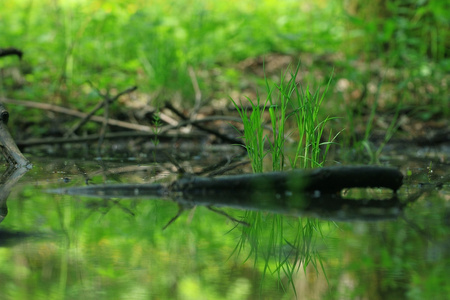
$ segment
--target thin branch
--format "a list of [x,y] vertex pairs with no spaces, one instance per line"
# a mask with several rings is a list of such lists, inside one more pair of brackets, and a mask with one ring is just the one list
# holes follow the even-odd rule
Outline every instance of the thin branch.
[[240,166],[246,165],[251,163],[251,161],[249,160],[243,160],[245,161],[238,162],[231,164],[230,164],[212,172],[208,174],[208,177],[211,177],[221,175],[236,168]]
[[[65,135],[65,137],[68,137],[72,135],[92,118],[96,112],[105,106],[115,101],[121,96],[125,94],[130,93],[136,90],[137,88],[138,87],[134,86],[123,91],[119,93],[115,96],[111,98],[108,93],[104,95],[90,83],[91,85],[103,99],[103,101],[99,102],[96,107],[93,108],[87,115],[68,131]],[[105,121],[101,122],[105,124]]]
[[[68,115],[79,118],[86,118],[88,114],[75,110],[55,105],[31,101],[17,100],[0,97],[0,102],[5,103],[39,109]],[[196,120],[185,120],[175,125],[169,125],[163,126],[159,132],[158,136],[167,132],[191,124],[195,124],[216,121],[225,121],[242,123],[241,118],[226,116],[211,116]],[[149,126],[136,124],[113,119],[110,119],[106,122],[110,125],[142,132],[153,133],[153,128]],[[100,123],[104,123],[104,117],[93,115],[90,120]],[[173,123],[173,120],[168,122]]]
[[172,164],[177,170],[177,173],[180,174],[188,174],[184,168],[168,153],[167,152],[163,152],[166,157]]
[[[242,145],[246,144],[240,139],[233,138],[223,134],[217,131],[198,124],[198,120],[194,120],[189,122],[197,128],[201,130],[214,135],[218,137],[224,141],[230,142],[234,144]],[[165,105],[165,107],[172,111],[178,116],[185,121],[189,120],[185,116],[169,103],[167,102]],[[162,129],[161,132],[163,131]]]
[[[86,118],[88,114],[75,110],[55,105],[30,101],[16,100],[0,97],[0,102],[5,103],[40,109],[68,115],[79,118]],[[110,119],[107,121],[108,125],[120,127],[129,129],[137,131],[148,132],[153,132],[152,127],[148,126],[130,123],[113,119]],[[90,119],[95,122],[102,123],[105,121],[104,117],[98,116],[92,116]]]
[[185,208],[181,205],[179,205],[179,208],[177,214],[161,229],[164,230],[175,221],[177,220],[180,215],[181,217],[181,215],[185,210]]
[[98,154],[100,157],[101,151],[101,147],[103,143],[107,130],[107,121],[109,118],[109,103],[110,105],[109,95],[106,95],[103,102],[105,110],[104,108],[104,119],[105,119],[102,125],[102,127],[100,131],[100,136],[98,142]]
[[190,66],[188,68],[189,75],[191,79],[192,83],[195,93],[195,103],[194,107],[191,112],[189,119],[195,119],[199,110],[201,105],[202,95],[194,69]]
[[215,208],[211,206],[207,206],[208,209],[214,212],[224,216],[230,220],[237,223],[247,227],[250,227],[250,224],[244,221],[241,221],[236,219],[225,212],[216,208]]
[[[52,145],[58,144],[73,143],[77,143],[94,142],[98,141],[100,137],[97,133],[93,135],[83,136],[82,137],[60,138],[55,138],[31,139],[15,142],[21,147],[27,147],[43,145],[51,144]],[[160,139],[168,138],[166,139],[181,138],[193,138],[204,137],[204,135],[196,134],[190,133],[192,134],[159,134],[155,135],[154,133],[148,132],[132,132],[127,131],[123,132],[118,132],[106,134],[104,138],[107,139],[128,139],[140,137],[152,138],[157,137]]]

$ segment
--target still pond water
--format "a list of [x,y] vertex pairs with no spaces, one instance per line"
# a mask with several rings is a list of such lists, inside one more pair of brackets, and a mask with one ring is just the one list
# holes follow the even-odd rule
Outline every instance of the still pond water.
[[[35,166],[18,180],[8,172],[3,175],[0,196],[0,299],[243,299],[449,299],[450,249],[450,189],[448,181],[448,159],[450,150],[446,147],[438,149],[414,149],[411,156],[392,148],[381,160],[382,164],[399,168],[405,177],[398,198],[411,201],[397,217],[375,221],[337,221],[324,218],[285,216],[272,213],[225,208],[218,212],[201,206],[184,208],[179,218],[162,230],[179,211],[179,204],[169,200],[147,197],[128,199],[106,199],[46,193],[47,189],[74,187],[88,184],[141,183],[166,183],[178,179],[173,164],[155,156],[100,159],[39,158],[27,156]],[[194,173],[232,157],[229,149],[212,149],[179,163],[188,172]],[[230,171],[234,173],[251,172],[247,164]],[[438,189],[432,187],[447,176]],[[372,189],[370,197],[379,192]]]

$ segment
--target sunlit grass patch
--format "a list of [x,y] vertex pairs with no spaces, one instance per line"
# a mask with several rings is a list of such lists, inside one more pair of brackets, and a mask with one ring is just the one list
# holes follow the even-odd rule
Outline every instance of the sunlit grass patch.
[[[280,83],[271,85],[266,78],[266,99],[263,103],[258,95],[256,101],[248,100],[251,106],[251,112],[244,108],[235,101],[231,99],[239,113],[244,125],[244,138],[247,150],[255,173],[265,172],[263,160],[269,156],[272,162],[272,167],[270,171],[283,171],[287,165],[290,168],[300,168],[321,167],[325,161],[328,151],[335,138],[330,129],[329,136],[323,137],[325,126],[333,117],[326,117],[321,121],[319,111],[326,92],[331,81],[331,76],[324,91],[318,90],[312,93],[309,85],[304,89],[301,83],[296,82],[299,69],[299,65],[293,72],[282,74]],[[292,142],[296,147],[296,151],[286,156],[285,149]],[[272,129],[269,134],[265,128],[267,114]]]

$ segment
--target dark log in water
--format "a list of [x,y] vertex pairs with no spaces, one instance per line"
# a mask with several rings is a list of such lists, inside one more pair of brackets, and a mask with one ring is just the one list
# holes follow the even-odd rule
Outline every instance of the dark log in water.
[[273,191],[282,193],[289,192],[308,192],[335,193],[347,188],[363,188],[370,187],[374,188],[379,187],[392,189],[395,193],[402,185],[403,176],[401,172],[394,168],[371,166],[343,166],[341,167],[332,167],[309,170],[304,170],[300,169],[284,172],[276,172],[227,176],[223,176],[214,178],[202,177],[191,177],[187,176],[176,181],[168,188],[172,192],[180,192],[187,195],[230,193],[253,191],[257,190],[258,192]]

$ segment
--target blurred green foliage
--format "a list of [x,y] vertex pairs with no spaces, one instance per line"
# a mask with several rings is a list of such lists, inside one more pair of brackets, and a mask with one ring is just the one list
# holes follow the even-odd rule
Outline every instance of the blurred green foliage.
[[[389,1],[381,0],[368,2],[356,0],[344,2],[335,0],[303,2],[266,0],[262,2],[253,0],[229,1],[225,3],[206,1],[98,1],[40,1],[18,0],[3,2],[0,17],[0,47],[17,47],[24,51],[25,85],[18,89],[7,79],[0,80],[0,95],[18,99],[55,103],[87,110],[98,100],[93,93],[88,81],[102,90],[108,89],[123,90],[134,85],[138,86],[143,99],[150,105],[157,106],[163,101],[170,101],[188,107],[192,106],[195,93],[189,67],[194,71],[202,93],[204,106],[212,99],[228,97],[231,91],[240,91],[246,86],[264,90],[265,81],[238,66],[245,59],[275,55],[288,55],[301,62],[305,69],[301,71],[307,85],[324,86],[333,66],[336,71],[330,87],[331,93],[336,93],[338,101],[324,105],[324,109],[346,111],[342,108],[373,101],[373,93],[366,95],[364,101],[354,101],[351,94],[383,81],[381,91],[388,109],[395,109],[397,103],[417,106],[432,105],[426,109],[428,118],[441,114],[449,116],[446,89],[450,64],[448,57],[449,30],[448,5],[446,1],[430,0]],[[0,59],[0,68],[17,64],[17,59]],[[334,85],[341,79],[349,81],[347,92]],[[37,112],[27,111],[30,120],[42,118]],[[274,71],[279,78],[284,65]]]
[[312,30],[308,28],[306,37],[300,29],[309,21],[300,17],[300,7],[294,2],[266,1],[263,6],[254,1],[232,1],[225,4],[202,1],[185,1],[169,2],[165,1],[143,2],[115,1],[64,2],[44,1],[37,3],[30,1],[8,2],[2,9],[0,45],[14,46],[23,49],[34,70],[28,79],[31,85],[47,84],[43,96],[54,98],[54,94],[63,90],[73,97],[87,79],[103,87],[108,86],[120,89],[137,82],[144,92],[159,90],[164,98],[171,98],[175,92],[180,92],[184,99],[191,99],[193,95],[192,85],[187,72],[187,66],[210,69],[219,64],[225,64],[266,53],[281,52],[311,51],[314,47],[312,37],[327,36],[327,41],[333,41],[332,25]]
[[347,9],[349,24],[354,37],[357,50],[362,50],[371,58],[385,57],[392,65],[403,67],[407,64],[420,64],[426,61],[437,63],[448,60],[449,34],[449,12],[450,6],[448,2],[435,0],[418,0],[398,1],[378,0],[369,2],[358,0],[348,2]]

